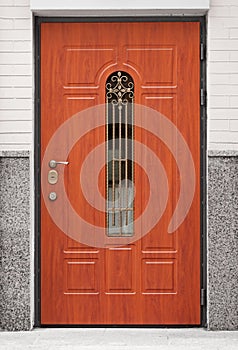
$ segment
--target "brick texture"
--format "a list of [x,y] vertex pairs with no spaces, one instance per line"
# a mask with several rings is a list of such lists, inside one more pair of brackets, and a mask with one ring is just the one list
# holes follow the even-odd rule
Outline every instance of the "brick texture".
[[210,0],[211,9],[208,15],[208,148],[211,150],[238,150],[238,134],[237,130],[238,120],[238,0]]
[[32,107],[33,106],[32,91],[32,17],[30,9],[30,0],[0,0],[0,150],[16,149],[28,150],[32,148]]

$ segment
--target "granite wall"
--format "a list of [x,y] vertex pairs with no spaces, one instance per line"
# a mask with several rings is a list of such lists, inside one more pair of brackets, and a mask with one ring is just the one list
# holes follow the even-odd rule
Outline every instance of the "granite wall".
[[[30,251],[31,242],[30,227],[30,165],[28,152],[11,152],[1,151],[0,156],[0,328],[8,330],[31,330],[31,316],[34,312],[31,308],[31,296],[33,292],[33,287],[30,282],[32,278],[31,273],[31,265],[32,255]],[[238,329],[238,192],[238,152],[210,152],[208,159],[208,251],[207,259],[208,273],[207,297],[208,329],[214,330],[223,329]]]
[[208,164],[208,262],[208,302],[207,306],[208,312],[208,328],[212,330],[233,329],[238,329],[238,152],[217,152],[213,151],[209,153]]
[[2,151],[0,154],[0,328],[8,330],[27,330],[31,329],[30,290],[30,213],[30,175],[29,152],[18,152]]

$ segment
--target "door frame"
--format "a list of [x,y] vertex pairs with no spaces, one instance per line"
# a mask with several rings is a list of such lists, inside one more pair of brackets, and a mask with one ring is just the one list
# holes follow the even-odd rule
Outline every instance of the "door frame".
[[[200,282],[201,296],[201,327],[207,327],[207,307],[206,303],[207,281],[207,105],[206,101],[207,83],[206,38],[206,16],[157,16],[115,17],[52,17],[42,17],[34,16],[34,70],[35,91],[34,102],[34,186],[35,190],[34,199],[34,228],[35,232],[34,237],[34,321],[34,327],[41,327],[41,302],[40,297],[41,293],[41,285],[40,281],[41,277],[41,261],[40,256],[41,248],[40,244],[41,226],[40,214],[41,202],[40,196],[41,194],[41,132],[41,112],[40,79],[41,75],[40,66],[40,59],[41,23],[74,22],[170,22],[200,22],[200,45],[201,49],[200,66],[200,87],[201,91],[200,112],[200,194],[201,201],[200,206],[200,248],[201,264],[200,268],[201,276]],[[155,327],[165,327],[160,325],[152,325]],[[129,324],[124,327],[134,327]],[[100,326],[91,325],[95,328]],[[64,325],[60,327],[68,327]],[[139,327],[147,327],[144,325]],[[166,325],[166,327],[174,327]]]

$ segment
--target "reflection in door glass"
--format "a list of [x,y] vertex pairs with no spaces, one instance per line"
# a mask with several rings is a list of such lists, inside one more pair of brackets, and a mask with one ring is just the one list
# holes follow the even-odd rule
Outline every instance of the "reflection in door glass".
[[107,125],[106,130],[107,152],[107,178],[106,182],[107,190],[107,230],[108,236],[132,236],[134,229],[133,225],[134,211],[134,198],[133,175],[134,171],[133,160],[133,152],[134,148],[133,141],[133,111],[134,89],[134,83],[132,77],[127,73],[122,71],[118,71],[111,74],[108,78],[106,84],[106,105],[107,111],[106,119]]

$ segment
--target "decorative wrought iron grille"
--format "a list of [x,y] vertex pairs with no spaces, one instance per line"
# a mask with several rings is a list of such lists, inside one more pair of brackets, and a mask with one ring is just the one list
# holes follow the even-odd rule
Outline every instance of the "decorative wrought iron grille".
[[106,182],[107,190],[107,232],[109,236],[132,236],[134,231],[133,223],[134,215],[134,194],[133,175],[134,171],[133,160],[133,152],[134,148],[133,139],[133,118],[134,90],[134,82],[132,78],[128,73],[121,71],[117,71],[109,76],[106,83],[106,119],[107,125],[106,130],[107,152],[107,178]]

